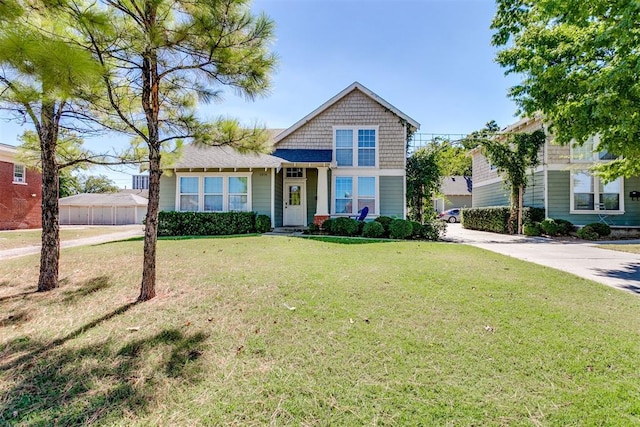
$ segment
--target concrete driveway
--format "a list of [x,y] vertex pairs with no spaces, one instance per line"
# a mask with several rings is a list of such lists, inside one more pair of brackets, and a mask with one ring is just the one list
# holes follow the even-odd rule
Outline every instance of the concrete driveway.
[[[512,236],[464,229],[460,224],[448,224],[445,240],[451,242],[467,244],[509,256],[571,273],[618,289],[640,294],[640,255],[598,248],[594,245],[602,245],[608,242],[591,242],[579,240],[557,240],[540,237]],[[609,242],[619,244],[640,244],[640,240]]]

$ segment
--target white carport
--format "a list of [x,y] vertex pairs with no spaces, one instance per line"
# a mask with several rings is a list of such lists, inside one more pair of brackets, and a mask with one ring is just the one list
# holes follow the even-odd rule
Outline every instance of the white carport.
[[59,199],[60,217],[60,224],[65,225],[116,225],[141,224],[146,214],[148,199],[132,194],[120,193],[85,193]]

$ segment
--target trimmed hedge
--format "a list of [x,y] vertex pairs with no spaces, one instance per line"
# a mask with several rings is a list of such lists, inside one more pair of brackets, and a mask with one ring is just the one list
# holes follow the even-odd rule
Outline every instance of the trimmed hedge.
[[[462,211],[462,224],[464,228],[499,233],[504,234],[508,234],[508,221],[510,214],[510,208],[502,206],[500,207],[464,208]],[[544,208],[523,207],[523,223],[541,222],[544,218]]]
[[384,228],[382,224],[375,221],[367,222],[363,225],[362,235],[363,237],[372,238],[378,238],[384,236]]
[[340,217],[335,219],[331,227],[331,232],[336,235],[345,236],[355,236],[358,232],[359,227],[358,223],[355,219],[344,217]]
[[[168,211],[160,211],[158,221],[158,236],[191,236],[247,234],[256,232],[256,213],[252,212],[190,212]],[[264,224],[268,223],[270,229],[270,221],[269,217],[265,215],[261,215],[260,224],[261,229],[264,229]]]
[[389,226],[389,234],[392,239],[406,239],[412,236],[413,232],[413,227],[410,221],[402,219],[393,219]]
[[586,225],[596,232],[599,236],[600,237],[605,237],[610,235],[611,233],[611,227],[607,224],[599,222],[600,223],[591,223]]

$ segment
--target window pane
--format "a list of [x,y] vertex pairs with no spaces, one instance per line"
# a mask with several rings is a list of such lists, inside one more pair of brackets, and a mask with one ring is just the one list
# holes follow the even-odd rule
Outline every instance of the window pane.
[[375,148],[375,129],[366,129],[364,130],[358,130],[358,148]]
[[359,149],[358,152],[358,166],[375,166],[375,149]]
[[180,210],[183,211],[198,211],[198,196],[196,195],[181,195],[180,198]]
[[197,194],[198,192],[198,182],[199,178],[195,177],[180,177],[180,193],[184,193]]
[[247,199],[247,195],[229,195],[229,211],[248,211]]
[[286,177],[291,178],[302,178],[304,177],[304,173],[303,168],[286,168]]
[[336,213],[347,213],[351,214],[353,209],[353,177],[336,177]]
[[349,150],[343,149],[336,149],[336,161],[338,166],[353,166],[353,152],[350,148]]
[[375,177],[358,177],[358,197],[366,197],[375,198]]
[[336,148],[353,148],[353,130],[336,130]]
[[583,172],[574,173],[573,178],[574,193],[593,193],[594,191],[593,181],[593,177],[587,173]]
[[14,164],[14,176],[13,181],[16,182],[25,182],[25,176],[24,165],[20,165]]
[[574,145],[572,147],[572,160],[577,161],[592,161],[594,157],[594,141],[591,136],[584,144],[580,146]]
[[204,195],[204,211],[223,211],[223,195]]
[[594,210],[594,195],[587,193],[575,193],[574,196],[574,208],[577,210]]
[[204,177],[204,193],[209,194],[222,194],[223,190],[223,177]]
[[358,204],[357,211],[360,212],[366,205],[369,209],[369,213],[371,214],[375,214],[375,199],[359,198],[358,199]]
[[233,193],[246,194],[248,186],[247,185],[248,181],[248,177],[229,177],[229,193]]
[[600,196],[600,204],[601,204],[600,208],[606,210],[620,210],[620,195],[617,193],[601,193]]

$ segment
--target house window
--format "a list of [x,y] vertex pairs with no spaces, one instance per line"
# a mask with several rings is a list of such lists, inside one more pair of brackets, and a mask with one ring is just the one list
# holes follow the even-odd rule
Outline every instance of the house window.
[[13,183],[25,183],[26,181],[25,170],[25,166],[24,165],[14,164],[13,177]]
[[304,169],[302,168],[286,168],[286,177],[289,178],[304,178]]
[[237,211],[250,211],[251,207],[249,198],[250,178],[248,175],[226,175],[223,174],[214,176],[179,176],[178,210],[183,211],[205,211],[214,212]]
[[572,211],[591,212],[599,210],[614,211],[618,211],[622,210],[621,206],[622,182],[621,178],[611,182],[605,183],[596,176],[592,175],[587,171],[577,171],[572,174],[572,180],[573,204]]
[[340,167],[375,167],[377,163],[377,129],[373,128],[340,128],[335,130],[334,140],[336,164]]
[[229,177],[229,201],[228,210],[233,211],[248,211],[248,177]]
[[223,190],[223,177],[204,177],[204,211],[223,211],[223,203],[224,199]]
[[607,161],[616,159],[618,156],[608,152],[605,150],[597,151],[599,143],[599,137],[593,136],[586,140],[585,143],[580,146],[576,145],[571,145],[571,163],[587,163]]
[[335,179],[335,214],[343,214],[354,215],[358,213],[366,206],[369,208],[369,212],[375,214],[376,196],[376,177],[365,177],[337,176]]
[[180,211],[198,211],[199,205],[199,201],[198,197],[199,193],[199,177],[180,177]]

